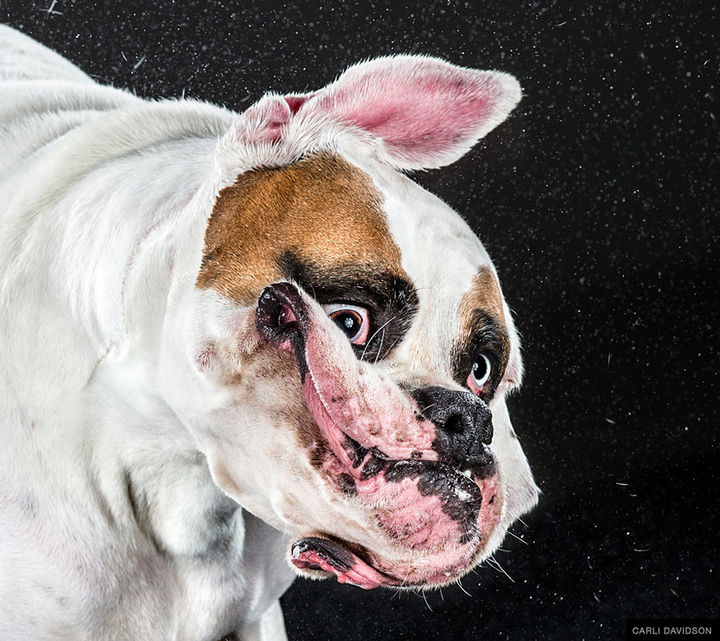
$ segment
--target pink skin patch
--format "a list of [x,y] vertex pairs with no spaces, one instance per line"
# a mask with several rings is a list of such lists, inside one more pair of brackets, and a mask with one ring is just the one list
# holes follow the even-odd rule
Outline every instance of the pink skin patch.
[[[442,500],[436,495],[423,496],[418,490],[416,481],[405,479],[400,482],[392,484],[386,482],[380,483],[370,494],[384,498],[393,505],[393,510],[378,514],[378,524],[404,545],[417,550],[430,549],[441,546],[445,542],[451,542],[461,537],[456,523],[450,519],[436,518],[442,510]],[[384,496],[390,493],[390,497]]]
[[308,322],[305,339],[305,357],[309,373],[302,388],[309,408],[325,437],[331,445],[336,456],[347,464],[347,454],[340,451],[337,433],[346,434],[367,449],[375,448],[388,458],[396,460],[414,458],[425,460],[438,460],[438,453],[432,448],[436,437],[436,427],[429,421],[421,419],[415,402],[390,379],[368,364],[356,358],[347,340],[338,340],[333,326],[329,323]]
[[206,347],[195,355],[195,365],[199,372],[203,372],[207,370],[210,364],[215,356],[215,348],[211,345],[207,345]]
[[483,540],[487,539],[500,521],[502,514],[502,503],[503,503],[499,481],[497,474],[484,479],[476,481],[480,488],[484,498],[478,519],[478,530],[479,534]]

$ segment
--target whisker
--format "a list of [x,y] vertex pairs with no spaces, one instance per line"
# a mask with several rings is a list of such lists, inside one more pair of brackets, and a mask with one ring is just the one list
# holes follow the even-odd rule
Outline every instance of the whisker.
[[433,611],[429,604],[427,600],[426,593],[423,591],[421,594],[425,603],[425,604],[430,611],[430,612],[434,612]]
[[511,582],[515,583],[514,579],[509,575],[493,555],[486,560],[490,565],[490,566],[500,573],[504,574]]
[[361,361],[365,356],[366,352],[370,345],[377,335],[380,332],[389,324],[396,319],[396,316],[393,316],[373,333],[371,337],[366,343],[361,356]]
[[378,348],[374,362],[375,365],[378,361],[382,351],[382,347],[384,342],[385,330],[383,329],[381,336],[380,344]]
[[511,535],[519,541],[526,545],[529,545],[529,543],[523,539],[512,532],[508,529],[507,532],[507,534]]
[[395,340],[389,348],[388,347],[387,353],[390,353],[398,343],[403,337],[404,336],[399,336],[399,337],[395,339]]
[[461,579],[459,578],[456,583],[457,585],[461,590],[463,592],[468,596],[471,597],[471,595],[464,587],[461,582]]
[[433,403],[429,405],[419,410],[422,415],[424,415],[426,411],[436,406],[437,404],[438,403]]
[[433,288],[433,286],[427,286],[421,287],[417,285],[417,280],[413,279],[411,282],[413,288],[417,291],[424,290],[428,290]]
[[[408,570],[400,585],[400,587],[406,586],[405,585],[405,584],[409,575],[411,571],[411,568],[408,568]],[[398,588],[398,592],[400,591]]]

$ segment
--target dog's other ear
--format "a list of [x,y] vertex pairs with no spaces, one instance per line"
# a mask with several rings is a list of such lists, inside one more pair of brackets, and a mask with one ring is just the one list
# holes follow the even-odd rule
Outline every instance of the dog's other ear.
[[289,94],[284,96],[273,92],[268,92],[256,103],[243,112],[241,117],[237,122],[233,138],[249,144],[280,142],[286,132],[286,128],[292,118],[309,99],[315,96],[318,92],[302,94]]
[[283,136],[284,130],[294,113],[287,99],[277,94],[270,93],[265,95],[262,99],[248,108],[237,122],[233,137],[248,144],[267,143],[277,143]]
[[356,126],[382,140],[387,161],[401,169],[435,168],[452,163],[466,153],[477,141],[505,119],[521,98],[521,87],[514,77],[505,73],[462,68],[433,57],[404,55],[379,58],[352,66],[333,83],[314,93],[285,97],[289,114],[318,115]]

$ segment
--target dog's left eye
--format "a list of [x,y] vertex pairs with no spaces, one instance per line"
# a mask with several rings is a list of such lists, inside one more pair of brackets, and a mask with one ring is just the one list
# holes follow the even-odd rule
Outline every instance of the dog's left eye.
[[485,391],[485,387],[490,377],[492,366],[490,359],[485,354],[481,353],[476,356],[473,362],[471,370],[466,381],[466,383],[471,391],[477,395],[481,394]]
[[362,307],[345,304],[332,304],[323,306],[327,314],[346,335],[352,344],[363,345],[367,340],[370,323],[368,310]]

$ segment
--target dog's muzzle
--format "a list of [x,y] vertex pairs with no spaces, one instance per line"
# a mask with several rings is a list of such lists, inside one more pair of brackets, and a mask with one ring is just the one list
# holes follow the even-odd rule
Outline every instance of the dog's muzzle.
[[354,532],[354,543],[340,538],[344,533],[329,523],[328,532],[310,532],[294,541],[290,559],[296,568],[310,571],[319,570],[335,574],[339,580],[368,588],[380,585],[420,585],[445,583],[472,567],[485,542],[501,518],[502,498],[489,445],[493,435],[491,412],[483,401],[470,393],[438,386],[422,388],[410,393],[370,363],[358,359],[346,339],[320,309],[316,310],[293,283],[281,282],[266,287],[259,296],[256,313],[257,330],[273,347],[296,355],[306,406],[318,429],[317,438],[324,446],[321,472],[340,497],[351,499],[352,509],[366,510],[369,529],[385,543],[378,545],[363,532]]

